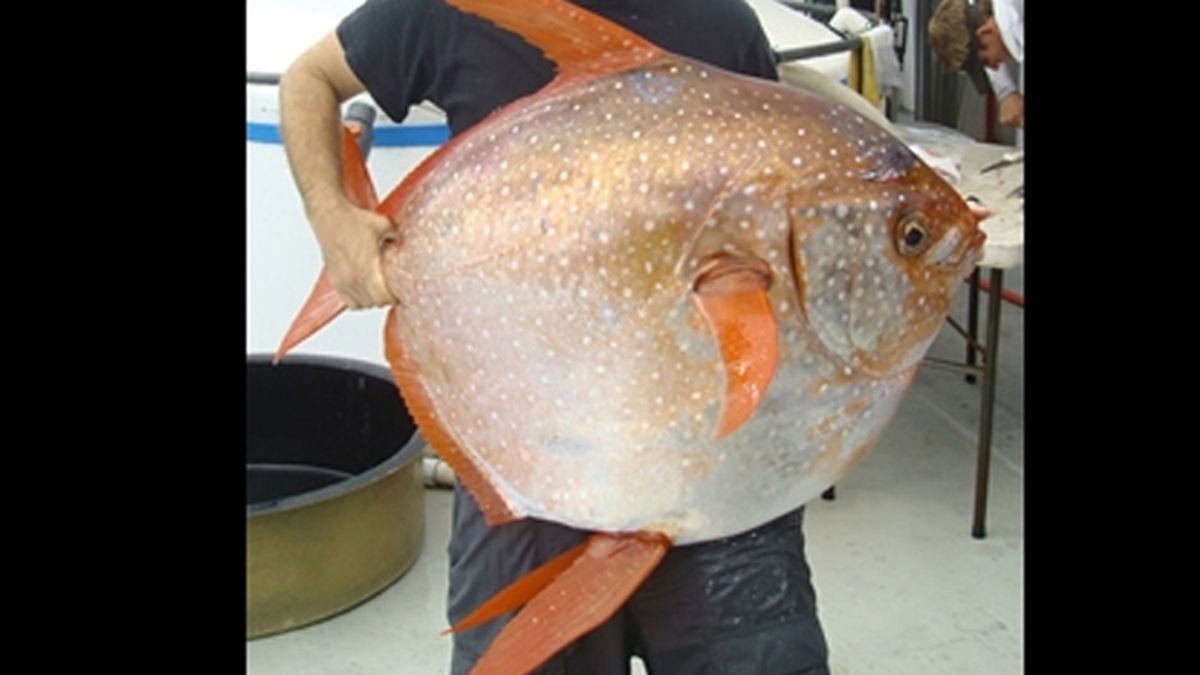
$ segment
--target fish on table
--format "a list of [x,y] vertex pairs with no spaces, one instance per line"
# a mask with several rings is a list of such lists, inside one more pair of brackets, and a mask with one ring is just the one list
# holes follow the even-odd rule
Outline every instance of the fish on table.
[[[589,539],[515,582],[453,628],[460,631],[520,607],[476,666],[476,672],[527,672],[611,615],[652,571],[670,546],[736,535],[797,508],[837,481],[881,436],[948,312],[953,294],[978,259],[984,236],[964,199],[896,138],[847,106],[769,81],[738,75],[665,51],[624,28],[561,0],[446,0],[522,36],[557,64],[557,75],[546,87],[497,111],[432,154],[379,202],[351,134],[342,133],[345,187],[356,203],[389,216],[399,235],[381,250],[386,282],[396,299],[385,326],[386,354],[399,388],[425,439],[446,460],[492,525],[533,517],[596,532]],[[280,347],[277,358],[346,309],[323,274]]]

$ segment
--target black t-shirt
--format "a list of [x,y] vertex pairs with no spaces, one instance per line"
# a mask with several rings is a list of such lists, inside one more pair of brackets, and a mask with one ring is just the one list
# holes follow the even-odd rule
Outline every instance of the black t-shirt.
[[[429,99],[446,113],[453,136],[467,129],[494,110],[547,84],[554,75],[554,65],[537,50],[513,33],[500,29],[480,17],[464,13],[440,0],[369,0],[341,22],[336,31],[351,69],[390,118],[402,121],[411,105]],[[573,2],[637,33],[665,49],[738,73],[778,80],[772,53],[754,12],[741,0],[577,0]]]

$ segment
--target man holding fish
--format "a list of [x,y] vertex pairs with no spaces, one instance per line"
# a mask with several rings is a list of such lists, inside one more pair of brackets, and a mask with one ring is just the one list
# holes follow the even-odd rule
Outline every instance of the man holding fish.
[[[366,90],[393,120],[403,120],[410,105],[429,99],[445,111],[452,134],[456,137],[505,104],[538,90],[555,76],[555,65],[519,36],[439,0],[370,0],[297,60],[280,81],[282,129],[289,162],[322,253],[330,283],[348,308],[395,305],[397,299],[386,284],[381,248],[406,244],[389,217],[351,202],[343,188],[339,138],[339,103]],[[537,672],[626,673],[631,652],[639,654],[652,673],[736,672],[827,674],[827,651],[804,553],[802,507],[741,534],[670,548],[657,568],[617,613],[546,661]],[[579,0],[575,2],[669,50],[736,72],[777,80],[772,54],[753,12],[741,0]],[[489,528],[474,498],[459,485],[455,493],[450,559],[449,620],[454,624],[513,581],[586,539],[589,532],[529,517]],[[455,634],[452,673],[466,673],[506,622],[507,617]],[[517,10],[537,12],[536,3],[510,2]],[[531,153],[552,153],[554,149],[537,147]]]

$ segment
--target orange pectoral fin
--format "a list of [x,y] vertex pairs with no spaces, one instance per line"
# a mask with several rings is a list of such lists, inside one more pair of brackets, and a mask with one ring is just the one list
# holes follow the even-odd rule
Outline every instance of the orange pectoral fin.
[[704,276],[696,285],[696,299],[719,345],[726,376],[725,398],[713,438],[719,439],[733,432],[751,416],[764,395],[776,369],[778,358],[778,328],[767,294],[770,281],[760,270],[745,267],[735,267],[729,271],[717,270]]
[[[314,334],[342,313],[347,307],[330,284],[326,271],[322,269],[310,295],[293,321],[275,353],[273,363],[278,364],[284,355],[304,340]],[[344,123],[341,127],[341,147],[343,188],[351,202],[364,209],[375,209],[378,205],[378,199],[363,157],[358,147],[355,134]]]
[[[584,544],[559,556],[573,555],[568,567],[546,584],[531,598],[520,612],[507,623],[472,669],[472,675],[508,675],[532,671],[560,650],[604,621],[620,608],[658,564],[669,547],[669,540],[662,535],[597,533],[590,536]],[[542,572],[541,567],[526,577]],[[515,584],[499,594],[506,594]]]

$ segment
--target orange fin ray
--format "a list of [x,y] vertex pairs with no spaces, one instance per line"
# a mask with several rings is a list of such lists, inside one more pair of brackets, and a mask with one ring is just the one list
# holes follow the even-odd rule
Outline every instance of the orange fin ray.
[[542,51],[558,68],[558,76],[546,89],[561,86],[564,82],[590,78],[631,68],[665,54],[661,48],[629,30],[562,0],[533,0],[526,2],[513,2],[509,0],[446,0],[450,4],[465,12],[474,14],[518,35]]
[[472,675],[509,675],[533,670],[563,648],[600,624],[617,611],[657,566],[671,543],[663,535],[595,533],[588,538],[582,553],[554,580],[530,600],[518,614],[506,624],[472,670]]
[[714,438],[719,439],[733,432],[749,419],[762,399],[775,372],[779,356],[778,327],[766,292],[771,279],[755,269],[735,266],[731,271],[719,272],[708,276],[697,283],[695,297],[718,343],[725,369],[726,381],[725,395]]
[[396,336],[398,317],[396,309],[392,308],[388,313],[385,328],[385,356],[391,367],[392,374],[408,409],[425,440],[441,458],[449,464],[459,482],[472,496],[483,515],[487,524],[493,526],[514,520],[514,515],[505,501],[471,459],[462,449],[437,414],[433,401],[419,374],[405,352],[400,340]]
[[359,133],[351,130],[344,122],[341,126],[341,147],[343,188],[351,202],[364,209],[374,210],[378,206],[379,201],[364,158],[358,146],[357,140]]
[[320,330],[347,309],[347,306],[331,285],[326,272],[323,268],[314,286],[301,310],[297,314],[275,353],[273,363],[278,364],[283,357],[297,345]]
[[[294,319],[276,351],[273,360],[276,364],[292,349],[327,325],[348,307],[329,283],[327,272],[323,268],[308,298]],[[364,159],[357,145],[356,135],[344,123],[341,127],[341,147],[343,188],[352,203],[366,209],[375,209],[379,202]]]
[[520,607],[560,576],[587,548],[589,541],[585,541],[556,556],[518,579],[489,599],[445,632],[460,632],[492,620],[505,613]]

